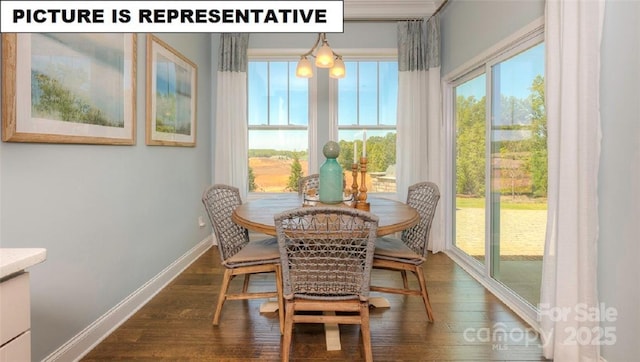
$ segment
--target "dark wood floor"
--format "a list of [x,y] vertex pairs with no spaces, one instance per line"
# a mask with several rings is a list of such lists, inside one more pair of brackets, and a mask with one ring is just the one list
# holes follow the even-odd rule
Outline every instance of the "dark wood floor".
[[[224,307],[220,325],[212,327],[211,322],[222,275],[217,248],[211,248],[138,312],[84,357],[83,361],[125,360],[148,361],[166,360],[181,361],[193,360],[208,361],[280,361],[280,337],[277,313],[259,313],[260,300],[227,302]],[[385,295],[391,304],[391,308],[375,308],[371,310],[371,333],[374,360],[380,361],[543,361],[540,343],[529,326],[445,255],[440,253],[428,257],[424,268],[436,321],[429,324],[420,298],[391,295]],[[340,325],[342,351],[326,351],[323,325],[295,325],[291,358],[295,361],[362,361],[362,353],[359,326]],[[377,283],[401,284],[400,276],[384,271],[374,271],[372,279]],[[252,284],[257,289],[270,288],[274,278],[265,274],[255,279]],[[232,287],[240,288],[241,278],[233,281]]]

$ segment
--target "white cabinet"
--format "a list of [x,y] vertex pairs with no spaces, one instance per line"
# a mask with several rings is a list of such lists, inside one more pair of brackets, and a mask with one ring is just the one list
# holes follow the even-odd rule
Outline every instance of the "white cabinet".
[[27,362],[31,360],[30,303],[30,292],[29,273],[23,269],[43,261],[47,255],[44,249],[0,249],[0,362]]

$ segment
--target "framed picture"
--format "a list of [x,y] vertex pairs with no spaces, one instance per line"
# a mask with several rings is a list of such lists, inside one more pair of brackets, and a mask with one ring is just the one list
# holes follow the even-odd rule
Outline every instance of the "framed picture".
[[146,112],[146,144],[151,145],[182,146],[195,146],[196,140],[196,116],[197,66],[191,61],[160,39],[151,34],[147,34],[147,72],[146,89],[147,93]]
[[136,34],[111,33],[3,33],[2,38],[2,140],[12,142],[68,143],[130,145],[135,144],[136,120]]

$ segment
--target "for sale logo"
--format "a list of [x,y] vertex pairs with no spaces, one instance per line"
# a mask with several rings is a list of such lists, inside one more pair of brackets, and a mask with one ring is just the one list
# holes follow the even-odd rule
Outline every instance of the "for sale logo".
[[[545,318],[562,328],[563,335],[556,336],[562,344],[569,345],[613,345],[616,341],[616,328],[612,326],[603,326],[602,323],[612,323],[616,321],[618,316],[617,310],[612,307],[607,307],[602,303],[596,307],[582,303],[572,307],[551,307],[547,304],[539,304],[539,320]],[[466,342],[473,343],[491,343],[493,350],[507,350],[510,344],[530,346],[534,344],[541,346],[553,338],[554,328],[546,332],[542,330],[541,334],[532,328],[508,327],[505,323],[499,322],[490,327],[470,328],[465,329],[463,336]],[[584,324],[599,324],[592,326],[585,326],[580,324],[586,322],[594,322]]]
[[[556,340],[565,345],[614,345],[617,339],[616,334],[616,327],[611,325],[603,326],[603,324],[612,323],[616,321],[618,317],[618,312],[616,308],[612,307],[607,307],[605,303],[601,303],[597,306],[590,306],[584,303],[580,303],[572,307],[551,307],[547,304],[539,304],[539,320],[544,318],[562,327],[562,335],[556,336]],[[548,341],[555,329],[551,329],[548,336],[543,334],[543,340]],[[580,325],[585,322],[592,322],[590,326]],[[555,333],[561,333],[559,329]]]

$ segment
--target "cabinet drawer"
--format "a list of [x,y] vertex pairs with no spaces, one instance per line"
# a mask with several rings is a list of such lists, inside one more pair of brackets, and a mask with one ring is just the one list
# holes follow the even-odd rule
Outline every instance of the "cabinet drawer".
[[0,309],[2,312],[0,315],[0,346],[24,332],[30,329],[30,296],[29,273],[26,272],[0,283]]
[[17,338],[9,343],[8,343],[0,348],[0,362],[27,362],[31,361],[30,338],[31,340],[30,331],[27,331]]

